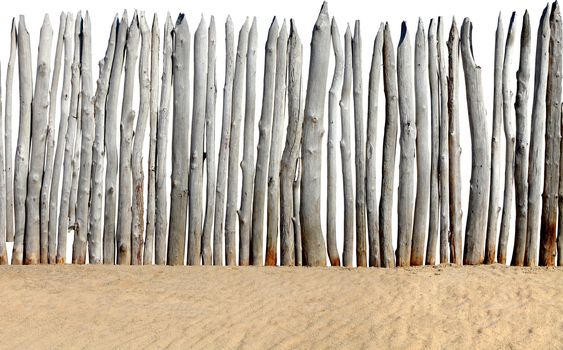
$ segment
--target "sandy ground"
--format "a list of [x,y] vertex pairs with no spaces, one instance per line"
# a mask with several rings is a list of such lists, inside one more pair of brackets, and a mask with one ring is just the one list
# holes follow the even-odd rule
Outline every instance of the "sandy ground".
[[0,267],[0,297],[3,302],[0,335],[2,348],[236,348],[469,348],[560,348],[563,344],[563,269],[517,269],[500,266],[460,267],[447,266],[403,269],[283,268],[140,267],[72,266],[51,266],[17,267]]

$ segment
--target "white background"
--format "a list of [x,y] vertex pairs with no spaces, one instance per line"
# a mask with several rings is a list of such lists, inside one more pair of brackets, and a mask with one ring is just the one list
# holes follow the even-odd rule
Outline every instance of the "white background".
[[[387,21],[391,27],[395,48],[398,42],[401,21],[407,21],[411,42],[413,46],[418,17],[422,17],[427,31],[431,17],[444,16],[446,38],[453,15],[460,27],[464,17],[469,17],[474,24],[473,41],[475,60],[482,68],[484,97],[487,110],[488,132],[490,137],[492,121],[493,69],[495,31],[498,15],[501,10],[506,34],[511,11],[517,11],[517,36],[514,53],[512,83],[514,93],[516,89],[515,78],[519,54],[520,26],[525,9],[529,9],[532,28],[532,63],[535,56],[536,33],[539,18],[546,3],[531,0],[523,1],[372,1],[329,1],[329,14],[337,19],[341,34],[345,32],[347,22],[353,27],[353,22],[358,18],[361,22],[363,45],[364,109],[367,113],[367,79],[374,39],[380,23]],[[268,28],[273,16],[277,16],[281,26],[284,19],[294,18],[303,43],[304,57],[303,78],[308,77],[309,46],[312,29],[322,1],[287,0],[279,1],[238,0],[177,1],[122,0],[118,2],[92,1],[79,10],[88,10],[92,19],[93,63],[103,58],[113,16],[127,8],[131,20],[134,9],[144,10],[148,21],[152,20],[153,11],[158,14],[162,33],[167,11],[171,13],[174,23],[179,12],[186,13],[192,36],[203,14],[208,24],[210,15],[215,15],[217,27],[217,76],[216,145],[219,139],[221,127],[222,89],[224,81],[224,21],[229,13],[234,21],[236,36],[247,15],[258,18],[258,37],[256,123],[260,116],[262,84],[264,61],[264,46]],[[31,35],[33,62],[36,58],[39,30],[45,13],[49,14],[54,31],[53,54],[58,28],[60,11],[78,11],[77,2],[67,0],[35,1],[6,1],[0,14],[0,59],[2,63],[2,79],[4,79],[9,50],[9,34],[12,17],[21,14],[25,15],[28,29]],[[471,166],[469,126],[467,116],[463,72],[460,65],[460,121],[462,154],[461,159],[463,218],[464,234]],[[339,169],[337,184],[337,220],[339,251],[342,252],[343,203],[341,174]],[[378,146],[376,154],[379,170],[381,161],[384,115],[383,89],[381,85],[378,121]],[[14,89],[13,151],[16,145],[18,119],[17,68]],[[398,173],[398,149],[395,174],[394,241],[396,240],[396,193]],[[511,221],[511,234],[508,249],[508,262],[512,252],[514,225],[514,212]],[[325,223],[325,207],[326,184],[323,179],[322,219]],[[334,57],[331,53],[327,91],[332,78]],[[326,174],[326,136],[325,132],[323,155],[323,174]],[[504,159],[504,135],[502,131],[501,143],[502,159]],[[68,260],[70,261],[72,238],[69,234]],[[340,139],[340,122],[337,122],[337,139]],[[533,69],[529,87],[531,92],[534,76]],[[95,64],[93,73],[97,78],[98,68]],[[138,110],[138,94],[133,104]],[[532,93],[530,93],[529,112],[531,111]],[[325,131],[328,124],[325,110]],[[9,256],[13,244],[8,244]],[[351,127],[352,137],[354,132],[352,119]],[[340,170],[340,155],[337,163]],[[2,91],[6,82],[2,81]],[[377,180],[381,180],[380,170]],[[148,123],[146,137],[148,142]]]

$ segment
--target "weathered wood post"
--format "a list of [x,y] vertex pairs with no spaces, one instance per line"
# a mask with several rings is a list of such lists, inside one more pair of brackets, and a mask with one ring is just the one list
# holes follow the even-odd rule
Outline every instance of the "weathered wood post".
[[81,122],[82,120],[81,113],[82,115],[82,97],[80,89],[78,98],[77,117],[77,128],[75,140],[72,151],[73,153],[71,165],[72,171],[72,176],[70,193],[69,198],[69,208],[67,228],[72,231],[73,238],[76,227],[76,205],[78,193],[78,185],[80,165],[80,153],[82,138]]
[[513,12],[510,21],[507,35],[503,65],[502,81],[503,99],[503,109],[504,131],[506,139],[505,179],[504,184],[504,190],[503,207],[501,221],[501,227],[499,235],[498,254],[497,258],[500,264],[506,264],[506,254],[508,238],[510,227],[511,215],[513,198],[514,180],[515,125],[514,115],[512,111],[514,106],[513,101],[513,92],[511,89],[512,82],[510,68],[512,61],[513,48],[515,39],[514,27],[515,17],[515,12]]
[[68,121],[68,126],[65,137],[63,175],[61,189],[61,197],[58,220],[58,236],[56,262],[63,265],[66,261],[66,256],[67,240],[69,225],[70,194],[72,189],[73,155],[73,150],[77,136],[78,122],[78,111],[80,88],[80,67],[81,33],[82,19],[81,12],[78,12],[74,21],[74,30],[71,24],[70,29],[69,38],[73,36],[73,59],[71,67],[71,90]]
[[342,47],[339,30],[334,16],[331,23],[331,29],[332,43],[335,59],[335,68],[331,85],[328,97],[329,101],[328,120],[327,161],[327,216],[326,221],[327,232],[326,236],[327,240],[327,251],[331,265],[336,266],[340,266],[340,259],[337,247],[336,230],[336,181],[337,177],[336,173],[337,169],[336,156],[336,121],[338,113],[338,100],[342,92],[344,68],[344,53]]
[[116,42],[112,64],[105,108],[105,120],[104,143],[107,160],[105,179],[104,213],[103,236],[103,260],[104,264],[114,264],[115,260],[116,217],[117,213],[116,211],[118,188],[117,189],[118,171],[119,167],[118,162],[117,129],[118,130],[117,117],[117,113],[119,93],[125,53],[125,48],[129,23],[126,10],[123,12],[118,28]]
[[362,66],[361,53],[362,55],[362,45],[360,25],[360,21],[356,19],[354,29],[354,34],[352,42],[353,91],[354,118],[355,134],[355,155],[356,177],[356,262],[358,267],[367,267],[366,254],[366,227],[365,180],[366,170],[364,122],[363,101]]
[[344,235],[343,244],[343,265],[346,267],[352,267],[354,258],[353,254],[354,240],[354,224],[355,220],[354,193],[352,169],[351,148],[350,111],[350,101],[352,89],[352,36],[350,26],[347,24],[344,40],[344,63],[343,84],[340,101],[341,125],[341,136],[340,145],[342,169],[344,208],[344,224],[343,231]]
[[157,137],[157,127],[159,88],[159,70],[160,40],[158,16],[155,12],[153,19],[151,30],[150,59],[150,82],[149,105],[149,155],[147,172],[148,176],[147,201],[147,207],[143,261],[143,265],[149,265],[153,263],[155,239],[156,189],[156,159]]
[[120,126],[119,173],[119,187],[117,227],[116,235],[117,263],[121,265],[127,265],[131,264],[132,198],[132,177],[131,162],[135,113],[132,107],[134,89],[136,72],[135,68],[139,53],[140,40],[139,19],[137,12],[135,12],[127,34],[124,85]]
[[559,168],[561,140],[561,100],[562,48],[562,35],[561,18],[558,3],[554,2],[551,9],[550,27],[549,67],[548,74],[546,100],[547,111],[545,139],[545,160],[544,183],[543,201],[541,221],[539,261],[539,266],[551,266],[555,265],[556,243],[558,191],[560,170]]
[[228,173],[225,231],[225,261],[226,265],[236,265],[236,229],[238,189],[239,161],[240,133],[243,110],[243,98],[245,78],[246,58],[248,43],[248,35],[250,24],[248,17],[243,26],[239,32],[233,84],[231,126],[229,148]]
[[273,100],[275,84],[276,49],[278,33],[278,26],[277,19],[274,17],[269,29],[265,49],[264,77],[261,113],[259,124],[259,139],[257,147],[257,155],[253,194],[252,221],[252,240],[251,263],[258,266],[263,265],[263,234],[264,210],[268,177],[268,163],[270,150],[272,122],[273,116]]
[[463,263],[467,265],[474,265],[483,262],[483,256],[487,210],[490,180],[490,150],[487,135],[487,130],[481,78],[481,69],[475,63],[472,51],[471,35],[472,25],[469,19],[465,17],[461,30],[461,54],[466,87],[467,103],[469,116],[472,148],[472,162],[471,185],[468,208]]
[[369,77],[368,94],[368,114],[366,144],[366,201],[367,221],[369,248],[369,266],[379,267],[381,263],[380,254],[379,229],[379,219],[377,203],[377,185],[376,181],[377,175],[377,166],[376,162],[377,148],[377,131],[379,88],[382,60],[383,34],[384,26],[381,22],[374,43]]
[[[0,141],[0,198],[3,200],[0,200],[0,265],[8,265],[8,259],[6,243],[6,201],[4,200],[6,197],[6,183],[4,163],[2,162],[5,158],[3,143]],[[2,109],[1,87],[0,90],[0,116]],[[4,134],[3,133],[3,125],[0,121],[0,135]],[[1,79],[1,73],[0,75],[0,81]]]
[[397,266],[409,266],[410,264],[413,224],[414,192],[415,167],[416,145],[416,135],[414,89],[413,75],[414,71],[413,64],[410,40],[406,22],[403,22],[401,28],[401,35],[397,50],[397,70],[398,92],[400,127],[400,153],[399,174],[398,207],[398,238],[396,256]]
[[461,191],[461,172],[460,163],[461,149],[459,139],[460,135],[459,122],[459,98],[458,94],[459,88],[459,35],[455,18],[453,18],[449,37],[447,44],[449,53],[448,88],[449,141],[449,154],[450,208],[450,263],[462,264],[462,214]]
[[493,117],[491,147],[491,165],[489,202],[487,224],[486,243],[484,263],[491,264],[495,262],[498,223],[499,215],[501,210],[500,203],[500,172],[501,158],[499,146],[502,123],[502,68],[504,57],[504,33],[502,17],[499,12],[495,40],[494,73],[493,108]]
[[31,115],[31,142],[32,148],[29,160],[30,167],[27,182],[26,213],[25,212],[24,264],[36,264],[40,262],[40,196],[45,154],[45,143],[46,137],[49,102],[49,81],[51,70],[50,60],[51,54],[52,38],[53,34],[48,15],[45,15],[40,34],[37,61],[36,79],[33,97]]
[[246,67],[245,108],[243,150],[243,159],[241,163],[242,175],[243,175],[241,195],[241,202],[238,214],[239,218],[239,265],[246,266],[250,264],[250,242],[252,207],[252,193],[254,178],[254,165],[255,161],[254,156],[255,145],[254,140],[256,95],[256,70],[257,32],[257,21],[255,16],[248,35],[248,44],[246,56]]
[[207,178],[205,217],[203,226],[202,249],[202,264],[207,265],[212,265],[212,254],[211,239],[213,232],[213,217],[215,205],[216,164],[215,145],[215,120],[217,92],[216,73],[216,32],[214,16],[211,16],[208,32],[208,44],[207,89],[205,113],[205,155]]
[[515,162],[515,191],[516,205],[515,238],[511,265],[523,266],[524,262],[526,241],[526,229],[528,200],[528,154],[529,132],[528,125],[529,121],[528,116],[528,105],[530,69],[531,38],[530,23],[528,11],[526,11],[523,17],[520,45],[520,54],[519,67],[517,73],[516,116],[516,139]]
[[302,135],[303,112],[301,100],[302,100],[302,44],[296,28],[295,22],[292,18],[290,21],[290,32],[288,42],[288,126],[285,147],[283,153],[281,162],[280,185],[281,220],[280,229],[280,239],[281,265],[288,266],[296,265],[296,250],[295,243],[296,227],[295,223],[298,223],[298,211],[296,216],[294,201],[294,180],[296,175]]
[[383,55],[383,67],[385,102],[385,121],[383,147],[381,193],[381,197],[379,205],[380,225],[380,231],[381,267],[394,267],[395,265],[392,242],[392,218],[394,175],[397,142],[398,122],[398,92],[395,56],[391,34],[388,23],[386,22],[384,32]]
[[527,266],[533,266],[537,265],[538,250],[538,237],[539,233],[538,229],[540,218],[540,209],[542,192],[542,178],[541,178],[543,162],[541,155],[544,155],[545,139],[546,92],[547,85],[549,54],[550,28],[549,18],[550,10],[550,6],[548,3],[543,12],[538,27],[536,49],[535,63],[534,92],[532,108],[529,158],[528,181],[528,210],[526,230],[526,243],[524,264]]
[[[300,195],[301,173],[302,166],[301,163],[301,158],[299,157],[297,161],[296,172],[295,178],[293,182],[293,205],[294,211],[293,217],[295,240],[295,266],[302,266],[302,244],[301,235],[300,210]],[[301,98],[300,105],[300,115],[301,121],[303,118],[303,98]],[[300,151],[301,147],[297,150]]]
[[95,136],[94,137],[91,173],[91,191],[88,236],[88,255],[90,264],[98,264],[102,263],[102,255],[103,199],[104,187],[103,183],[104,173],[105,143],[104,137],[105,133],[106,101],[108,93],[108,89],[115,53],[117,32],[119,24],[118,16],[115,16],[111,29],[107,47],[104,58],[99,64],[100,70],[94,101]]
[[326,266],[326,249],[322,231],[320,216],[320,173],[322,158],[321,150],[323,130],[324,110],[331,40],[330,35],[330,21],[327,2],[323,2],[322,7],[312,33],[310,65],[305,105],[303,129],[302,160],[303,169],[301,187],[307,189],[301,197],[301,208],[300,215],[302,231],[303,259],[303,265],[310,266]]
[[419,18],[417,31],[415,36],[414,73],[415,106],[416,118],[416,150],[417,172],[416,199],[415,203],[410,265],[415,266],[423,265],[424,261],[424,252],[426,233],[428,227],[430,184],[430,153],[428,99],[429,94],[428,53],[426,38],[423,21]]
[[12,125],[13,107],[12,103],[13,95],[13,80],[17,50],[17,32],[15,18],[12,19],[10,38],[10,51],[6,76],[6,85],[4,129],[5,133],[4,137],[5,147],[5,161],[6,183],[6,242],[14,242],[14,184],[13,167],[14,161],[12,149]]
[[287,46],[288,34],[285,19],[278,35],[276,50],[276,68],[272,130],[268,171],[267,218],[267,229],[266,250],[265,265],[270,266],[275,266],[277,262],[277,243],[279,226],[280,198],[280,186],[279,177],[282,152],[283,134],[283,127],[285,123],[286,107],[287,67]]
[[[49,262],[48,253],[48,248],[49,240],[48,236],[49,230],[49,200],[54,164],[53,164],[55,148],[55,116],[57,108],[57,97],[63,47],[63,36],[65,31],[66,19],[66,15],[63,11],[60,16],[55,55],[51,84],[49,90],[49,108],[46,133],[46,139],[45,162],[44,166],[40,197],[40,261],[43,265]],[[0,197],[6,198],[5,194]],[[0,191],[5,191],[5,188]]]
[[169,233],[167,259],[167,265],[183,265],[185,254],[187,210],[188,204],[189,148],[189,137],[190,133],[189,114],[190,107],[189,98],[191,85],[189,77],[191,36],[186,16],[182,12],[178,17],[173,33],[173,41],[174,45],[172,55],[173,101],[172,159]]
[[189,194],[189,211],[188,244],[187,265],[199,265],[201,260],[201,245],[203,210],[202,206],[203,176],[204,138],[206,97],[207,93],[207,69],[208,47],[208,30],[206,22],[203,15],[194,36],[194,79],[193,100],[191,144],[190,151]]
[[440,121],[438,71],[437,45],[436,30],[436,20],[432,19],[429,26],[428,35],[428,66],[430,94],[431,120],[431,159],[430,182],[430,200],[428,236],[425,263],[427,265],[434,265],[436,261],[436,246],[438,238],[439,228],[439,183],[438,178],[439,156],[439,127]]
[[226,195],[225,190],[227,178],[231,124],[232,99],[235,57],[234,48],[234,32],[233,23],[230,16],[228,16],[225,25],[225,40],[226,50],[225,69],[225,81],[223,91],[222,127],[221,131],[217,172],[217,181],[215,193],[214,233],[213,246],[213,265],[223,265],[224,230],[225,206]]
[[172,90],[172,39],[173,23],[170,15],[168,13],[164,28],[163,53],[163,67],[160,100],[157,121],[156,169],[155,180],[155,199],[156,203],[155,210],[155,264],[162,265],[166,263],[167,248],[168,218],[167,204],[168,196],[166,180],[167,153],[168,145],[169,119],[169,109]]

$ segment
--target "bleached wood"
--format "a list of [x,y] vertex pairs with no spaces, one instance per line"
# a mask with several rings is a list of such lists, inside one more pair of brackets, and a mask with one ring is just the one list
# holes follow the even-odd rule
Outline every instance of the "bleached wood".
[[12,19],[10,38],[10,53],[7,67],[6,80],[5,110],[4,127],[5,157],[6,189],[6,242],[14,242],[14,178],[13,169],[14,161],[12,149],[12,131],[13,108],[12,102],[13,98],[13,80],[17,51],[17,32],[15,18]]
[[[295,178],[293,182],[293,218],[295,241],[295,266],[302,266],[302,254],[301,231],[301,227],[299,214],[300,212],[300,200],[301,168],[301,159],[298,154]],[[300,102],[300,118],[303,119],[303,95]]]
[[[5,202],[6,194],[6,186],[5,169],[3,160],[5,159],[4,148],[3,142],[0,142],[0,265],[8,265],[8,259],[6,241],[6,200]],[[2,112],[2,90],[0,87],[0,116]],[[3,127],[3,123],[0,121],[0,136],[4,133]],[[1,73],[0,75],[0,82],[1,80]]]
[[80,90],[78,99],[77,124],[77,128],[75,140],[72,151],[73,153],[71,165],[72,171],[71,190],[70,188],[69,205],[68,221],[67,225],[70,232],[71,230],[74,237],[76,223],[76,205],[78,193],[78,185],[80,165],[80,153],[82,138],[81,121],[82,107],[82,96]]

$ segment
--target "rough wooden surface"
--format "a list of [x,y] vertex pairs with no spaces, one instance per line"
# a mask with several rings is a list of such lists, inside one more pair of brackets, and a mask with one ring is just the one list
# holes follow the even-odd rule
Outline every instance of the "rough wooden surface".
[[12,20],[10,36],[10,52],[7,67],[6,78],[4,128],[5,155],[6,189],[6,238],[7,242],[14,242],[14,177],[13,168],[14,162],[12,148],[12,135],[13,131],[12,127],[13,111],[13,80],[16,61],[17,49],[17,36],[16,21],[14,17]]

